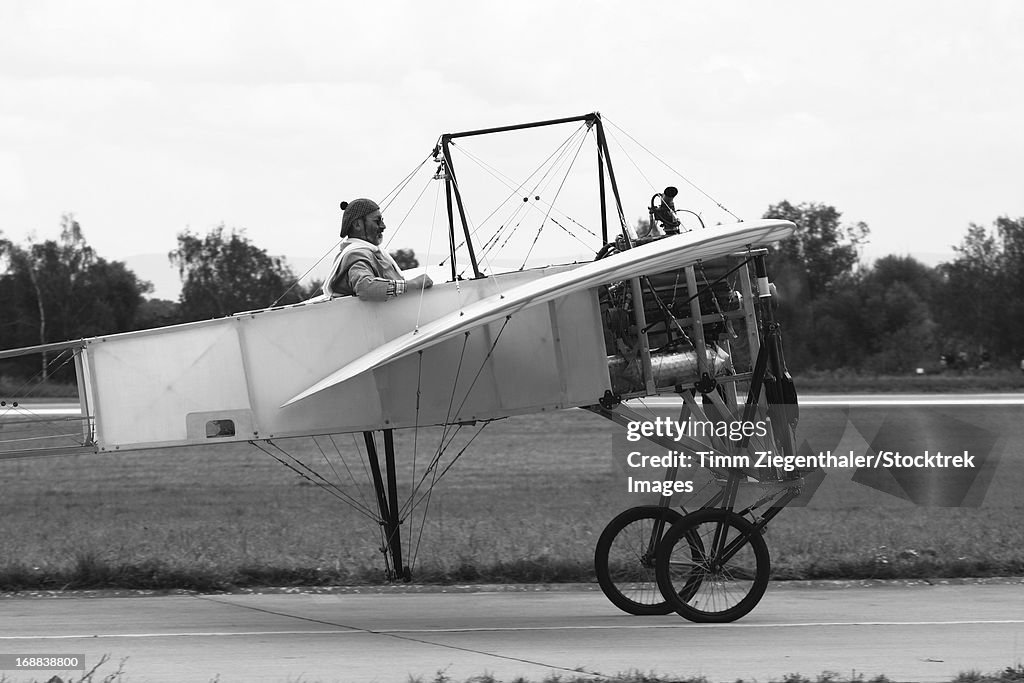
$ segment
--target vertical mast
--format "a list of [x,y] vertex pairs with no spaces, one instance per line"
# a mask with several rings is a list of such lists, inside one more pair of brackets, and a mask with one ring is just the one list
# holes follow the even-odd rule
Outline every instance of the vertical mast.
[[[453,189],[459,212],[467,249],[475,278],[483,277],[477,261],[459,187],[455,174],[451,158],[449,144],[452,136],[446,133],[442,138],[442,146],[448,179],[448,187]],[[450,231],[451,249],[451,255],[453,266],[453,279],[455,278],[454,269],[455,254],[454,237],[454,228]],[[451,208],[449,202],[449,215],[451,224]]]
[[599,145],[597,151],[598,178],[599,188],[599,203],[601,222],[602,246],[609,243],[607,219],[604,162],[603,154]]
[[599,150],[599,154],[603,155],[607,168],[609,181],[611,186],[616,205],[616,209],[620,220],[621,231],[628,245],[632,246],[632,240],[629,234],[620,196],[618,189],[601,119],[600,114],[595,112],[593,115],[595,124],[597,131],[597,141]]
[[452,200],[452,183],[446,160],[445,165],[445,180],[446,200],[449,228],[449,244],[451,273],[452,281],[457,280],[456,252],[453,209]]

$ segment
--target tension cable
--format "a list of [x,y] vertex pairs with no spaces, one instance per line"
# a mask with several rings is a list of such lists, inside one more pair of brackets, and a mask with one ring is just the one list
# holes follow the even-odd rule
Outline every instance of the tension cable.
[[349,494],[341,489],[304,463],[293,456],[270,439],[264,441],[297,465],[297,467],[263,446],[261,442],[255,441],[248,442],[297,474],[302,478],[321,488],[340,500],[346,503],[355,510],[377,523],[382,521],[374,516],[371,511],[364,509],[361,503]]
[[663,165],[675,174],[690,186],[738,221],[742,220],[714,198],[687,178],[650,150],[634,138],[626,131],[605,116],[604,120],[621,132],[638,146]]

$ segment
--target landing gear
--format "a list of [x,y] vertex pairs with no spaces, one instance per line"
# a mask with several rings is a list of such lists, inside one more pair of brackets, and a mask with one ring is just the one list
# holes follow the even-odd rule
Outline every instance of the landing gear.
[[599,538],[595,551],[595,570],[600,587],[610,601],[625,612],[636,615],[662,615],[671,613],[675,608],[664,599],[658,588],[655,575],[656,549],[665,532],[683,517],[680,513],[668,507],[650,506],[641,506],[628,509],[616,516],[606,527]]
[[731,622],[749,613],[761,599],[768,585],[770,570],[769,552],[760,529],[744,517],[725,509],[704,509],[688,515],[667,531],[659,547],[656,563],[656,575],[661,594],[679,615],[694,622]]
[[373,480],[383,532],[383,545],[381,549],[385,556],[386,563],[385,576],[388,581],[411,582],[411,568],[403,564],[397,491],[397,481],[393,429],[383,430],[386,473],[386,487],[381,471],[375,437],[372,431],[363,432],[364,440],[367,450],[367,456]]

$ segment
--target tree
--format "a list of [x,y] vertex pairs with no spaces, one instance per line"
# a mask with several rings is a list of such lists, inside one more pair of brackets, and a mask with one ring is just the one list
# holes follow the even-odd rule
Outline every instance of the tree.
[[[19,246],[5,240],[0,245],[0,253],[3,257],[4,273],[0,279],[5,296],[2,310],[5,323],[0,329],[3,346],[26,346],[126,331],[132,328],[143,294],[151,291],[151,284],[140,280],[120,262],[109,262],[97,256],[86,240],[81,226],[70,213],[61,217],[61,231],[59,239]],[[42,376],[45,380],[49,373],[48,357],[43,353]]]
[[1002,252],[1001,267],[1002,280],[1003,332],[1006,342],[1002,346],[1013,355],[1015,360],[1024,356],[1024,300],[1019,293],[1024,292],[1024,217],[1013,219],[1004,216],[996,219],[995,226],[1001,241]]
[[282,259],[269,256],[266,251],[257,247],[244,235],[244,231],[232,230],[226,234],[223,223],[202,237],[186,231],[178,235],[178,248],[169,254],[170,261],[177,266],[183,285],[180,297],[180,313],[183,320],[198,320],[225,316],[236,312],[265,308],[272,305],[295,303],[308,298],[308,291],[294,284],[297,278]]
[[[821,369],[845,368],[878,372],[910,372],[928,360],[938,358],[936,327],[930,303],[939,276],[934,270],[910,257],[888,256],[875,262],[873,266],[843,275],[834,282],[827,292],[808,306],[808,326],[802,335],[807,365]],[[787,348],[791,336],[787,334]]]
[[936,269],[930,267],[910,256],[889,255],[876,260],[869,271],[868,278],[874,283],[883,288],[899,283],[905,285],[921,299],[930,302],[934,297],[942,279]]
[[419,262],[416,258],[413,250],[403,248],[389,253],[403,271],[415,268],[419,266]]
[[875,372],[911,372],[929,358],[937,358],[940,352],[935,347],[936,328],[927,299],[929,292],[916,292],[913,279],[889,279],[893,273],[884,267],[893,265],[891,260],[884,263],[880,271],[877,266],[864,277],[861,285],[863,320],[861,331],[862,342],[867,354],[866,364]]
[[788,200],[769,206],[763,217],[790,220],[797,226],[794,234],[779,244],[769,264],[770,279],[777,285],[778,318],[785,331],[787,342],[787,357],[794,368],[820,365],[824,358],[814,350],[816,322],[814,310],[823,309],[827,312],[828,306],[811,306],[815,302],[824,299],[836,283],[851,276],[858,261],[857,247],[866,237],[869,231],[863,222],[845,226],[840,224],[841,213],[832,206],[818,203],[791,204]]
[[139,330],[166,326],[182,322],[179,303],[165,299],[147,298],[140,306],[135,318],[133,329]]
[[940,311],[940,320],[948,331],[947,344],[950,348],[942,351],[955,351],[957,347],[966,345],[973,346],[976,340],[993,340],[998,339],[1000,322],[998,315],[1001,305],[1003,283],[1000,274],[1002,255],[995,238],[986,231],[984,227],[972,223],[960,245],[953,247],[956,257],[952,262],[942,264],[941,269],[945,278],[944,297],[946,304]]
[[796,281],[802,281],[807,296],[812,300],[822,295],[830,285],[842,276],[851,272],[859,260],[857,247],[868,238],[869,228],[864,222],[844,226],[839,223],[841,213],[831,206],[818,203],[805,203],[795,206],[786,200],[769,207],[763,217],[790,220],[797,226],[794,234],[780,243],[777,254],[780,258],[773,259],[775,269],[798,269],[800,276]]
[[1019,358],[1024,352],[1024,306],[1019,295],[1024,283],[1024,218],[1013,219],[1001,217],[995,220],[995,230],[991,232],[982,226],[971,223],[960,245],[953,247],[957,257],[951,262],[942,264],[940,270],[944,278],[939,320],[951,340],[950,345],[969,351],[988,351],[999,356]]
[[[23,313],[34,307],[34,315],[18,316],[21,321],[34,317],[37,331],[33,342],[39,344],[54,340],[48,332],[48,316],[52,325],[54,320],[63,320],[65,330],[70,326],[66,318],[70,308],[69,301],[74,295],[76,283],[95,261],[95,254],[86,242],[79,223],[68,213],[61,217],[60,242],[49,240],[42,243],[30,244],[26,249],[8,242],[6,249],[10,270],[13,274],[11,290]],[[45,351],[42,355],[41,377],[46,380],[48,373],[48,360]]]

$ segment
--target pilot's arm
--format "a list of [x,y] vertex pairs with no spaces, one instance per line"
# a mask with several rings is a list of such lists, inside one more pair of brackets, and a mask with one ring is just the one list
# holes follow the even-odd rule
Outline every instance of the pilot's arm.
[[351,290],[362,300],[375,301],[384,301],[404,293],[407,289],[407,282],[403,279],[391,279],[379,277],[371,266],[368,260],[359,258],[349,268],[347,272],[348,283]]

